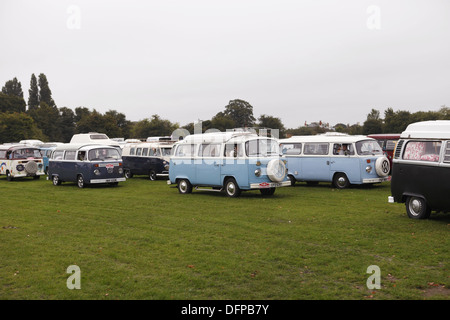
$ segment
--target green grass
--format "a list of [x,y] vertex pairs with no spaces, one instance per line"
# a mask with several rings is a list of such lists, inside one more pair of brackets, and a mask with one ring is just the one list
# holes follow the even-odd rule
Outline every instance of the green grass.
[[[196,191],[188,195],[181,195],[163,180],[151,181],[143,177],[134,177],[116,187],[96,186],[80,189],[69,182],[55,188],[50,181],[25,179],[8,182],[2,175],[0,182],[2,205],[0,216],[0,299],[164,299],[264,299],[282,300],[312,299],[353,300],[378,299],[449,299],[449,233],[450,214],[433,214],[429,220],[412,220],[407,217],[404,205],[387,203],[390,192],[389,182],[369,187],[354,187],[340,191],[325,183],[311,188],[299,182],[295,187],[279,188],[273,197],[262,197],[258,191],[245,192],[237,199],[227,198],[225,194]],[[81,268],[81,290],[69,290],[66,285],[69,275],[66,270],[72,264]],[[381,271],[381,289],[368,289],[366,285],[369,265],[378,265]]]

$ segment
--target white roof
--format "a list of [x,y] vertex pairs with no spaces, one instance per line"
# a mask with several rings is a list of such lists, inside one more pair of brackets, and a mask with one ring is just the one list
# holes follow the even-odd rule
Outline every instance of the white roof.
[[418,122],[408,125],[405,131],[401,133],[401,138],[427,138],[436,139],[440,138],[449,139],[450,137],[450,120],[432,120],[430,121],[426,121]]
[[195,134],[187,136],[182,140],[176,143],[179,144],[206,143],[217,143],[232,142],[239,143],[249,139],[250,138],[261,138],[256,133],[250,132],[240,132],[238,131],[234,132],[229,131],[225,132],[212,132],[200,134]]
[[285,139],[280,139],[279,142],[282,143],[299,143],[318,142],[331,143],[329,142],[346,143],[351,143],[363,140],[375,140],[363,135],[351,135],[339,133],[328,133],[326,134],[311,135],[301,136],[293,136],[289,138]]

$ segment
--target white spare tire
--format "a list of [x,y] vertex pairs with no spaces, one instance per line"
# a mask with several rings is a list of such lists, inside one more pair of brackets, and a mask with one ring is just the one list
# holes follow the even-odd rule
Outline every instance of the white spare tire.
[[375,165],[376,172],[379,176],[383,177],[388,175],[390,170],[390,164],[389,160],[385,157],[381,157],[377,159]]
[[270,180],[275,182],[279,182],[283,181],[286,175],[286,167],[283,161],[278,159],[272,159],[274,160],[270,160],[267,166],[267,174]]
[[26,166],[24,166],[27,173],[31,174],[35,174],[37,172],[38,166],[36,162],[34,161],[29,161],[29,162],[24,165]]

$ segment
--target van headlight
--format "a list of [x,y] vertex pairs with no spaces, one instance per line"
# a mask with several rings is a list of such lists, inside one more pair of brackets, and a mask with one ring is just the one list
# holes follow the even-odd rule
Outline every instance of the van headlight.
[[123,168],[119,167],[118,172],[119,174],[123,174]]
[[95,175],[100,175],[100,171],[97,169],[95,169],[94,172]]
[[261,173],[261,169],[257,168],[259,169],[256,169],[254,173],[255,173],[255,176],[260,177]]
[[372,171],[372,167],[371,166],[367,166],[366,168],[366,172],[369,173]]

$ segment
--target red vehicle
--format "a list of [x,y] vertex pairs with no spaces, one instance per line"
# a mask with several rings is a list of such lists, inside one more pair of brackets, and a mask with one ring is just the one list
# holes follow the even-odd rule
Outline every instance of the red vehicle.
[[383,151],[383,152],[390,162],[391,170],[392,172],[392,165],[393,155],[395,148],[396,144],[400,137],[400,134],[372,134],[367,136],[371,138],[378,140],[377,141],[380,145]]

